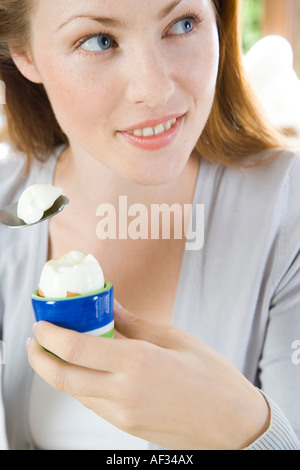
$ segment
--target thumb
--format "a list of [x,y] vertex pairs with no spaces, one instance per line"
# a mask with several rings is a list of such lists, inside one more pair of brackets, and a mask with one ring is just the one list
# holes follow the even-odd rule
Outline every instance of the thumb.
[[173,349],[177,341],[178,343],[178,330],[169,324],[161,322],[155,322],[132,313],[121,306],[115,298],[114,301],[114,306],[115,328],[120,334],[130,339],[143,340],[164,348]]

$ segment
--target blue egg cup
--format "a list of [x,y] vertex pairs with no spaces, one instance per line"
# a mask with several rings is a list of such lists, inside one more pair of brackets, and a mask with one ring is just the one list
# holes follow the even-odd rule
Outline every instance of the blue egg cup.
[[[87,294],[59,299],[55,298],[45,298],[38,295],[38,289],[32,295],[32,303],[35,315],[36,321],[47,321],[61,327],[74,330],[83,333],[88,333],[93,334],[94,331],[100,330],[99,336],[113,337],[114,331],[113,320],[114,322],[114,312],[113,308],[114,300],[114,295],[113,286],[110,282],[106,281],[103,289]],[[113,328],[106,331],[110,323]]]

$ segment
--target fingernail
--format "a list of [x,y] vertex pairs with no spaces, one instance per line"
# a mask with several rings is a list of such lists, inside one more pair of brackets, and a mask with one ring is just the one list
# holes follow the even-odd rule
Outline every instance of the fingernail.
[[33,332],[35,332],[38,324],[36,321],[33,325],[32,330],[33,328]]
[[33,338],[27,338],[26,343],[26,347],[28,351],[31,345],[32,339]]

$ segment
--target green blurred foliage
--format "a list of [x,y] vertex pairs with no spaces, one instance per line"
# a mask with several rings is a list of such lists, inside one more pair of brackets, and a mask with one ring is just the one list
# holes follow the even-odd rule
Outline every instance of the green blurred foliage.
[[242,5],[242,44],[244,53],[248,52],[248,51],[253,45],[256,42],[261,38],[261,29],[263,13],[263,0],[243,0]]
[[[262,30],[263,8],[263,0],[242,0],[242,44],[244,53],[247,53],[252,46],[262,37],[261,30]],[[296,64],[297,62],[297,71],[300,77],[300,29],[299,27],[298,38],[298,49],[296,53],[297,57]],[[297,0],[298,6],[298,24],[300,24],[300,0]]]

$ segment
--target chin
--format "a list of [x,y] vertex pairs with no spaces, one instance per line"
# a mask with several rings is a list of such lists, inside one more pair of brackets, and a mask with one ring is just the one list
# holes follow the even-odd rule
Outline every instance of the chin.
[[167,184],[172,181],[179,177],[183,170],[185,166],[186,162],[182,163],[182,162],[175,165],[173,164],[169,166],[163,167],[154,166],[154,167],[146,169],[137,164],[134,168],[128,169],[125,173],[123,166],[122,170],[122,176],[134,183],[138,185],[145,186],[161,186]]
[[185,168],[193,149],[190,145],[179,148],[179,144],[171,149],[164,149],[152,152],[138,151],[134,148],[132,152],[119,153],[117,159],[111,162],[113,166],[113,170],[121,176],[138,185],[145,186],[159,186],[167,184],[180,176]]

